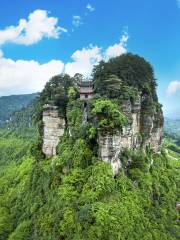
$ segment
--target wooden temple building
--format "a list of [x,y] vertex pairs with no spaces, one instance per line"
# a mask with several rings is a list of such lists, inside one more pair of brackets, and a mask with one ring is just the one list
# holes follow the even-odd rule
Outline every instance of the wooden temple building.
[[88,80],[84,81],[86,80],[82,81],[78,84],[79,89],[80,99],[85,100],[91,99],[93,97],[94,87],[94,82],[90,80]]

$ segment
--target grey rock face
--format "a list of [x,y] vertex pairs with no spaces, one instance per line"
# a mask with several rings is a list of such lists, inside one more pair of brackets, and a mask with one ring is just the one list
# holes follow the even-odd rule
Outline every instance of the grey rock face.
[[65,125],[65,121],[64,119],[59,117],[58,115],[58,111],[56,106],[54,106],[46,104],[45,106],[44,104],[43,117],[43,141],[42,150],[44,154],[48,157],[52,156],[56,154],[56,148],[58,144],[59,140],[59,139],[64,133]]
[[[161,147],[161,145],[163,134],[163,115],[161,111],[161,113],[157,113],[155,112],[151,120],[151,127],[149,129],[148,136],[144,143],[147,147],[147,145],[150,145],[154,152],[159,152]],[[146,129],[146,124],[145,127]]]
[[141,107],[141,98],[139,98],[133,105],[128,102],[125,103],[129,106],[126,109],[124,105],[123,111],[127,114],[130,115],[132,120],[130,124],[124,127],[120,130],[111,132],[104,132],[99,129],[98,134],[99,152],[99,156],[101,160],[111,163],[112,167],[113,175],[117,175],[121,166],[120,157],[120,153],[125,149],[135,149],[141,146],[149,146],[156,152],[160,151],[161,144],[163,133],[163,115],[161,111],[159,112],[154,111],[153,114],[144,114],[143,110]]

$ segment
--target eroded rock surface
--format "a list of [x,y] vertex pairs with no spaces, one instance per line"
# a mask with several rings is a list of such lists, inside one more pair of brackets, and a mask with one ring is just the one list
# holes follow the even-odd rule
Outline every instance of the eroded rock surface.
[[52,156],[56,154],[56,148],[59,142],[59,138],[64,134],[65,125],[65,121],[64,119],[59,117],[58,115],[58,111],[56,106],[51,106],[53,105],[46,104],[45,106],[44,104],[43,115],[43,141],[42,150],[44,154],[48,157]]
[[140,96],[135,103],[131,104],[130,101],[126,101],[122,106],[124,114],[131,116],[131,120],[129,124],[120,130],[115,130],[112,132],[104,132],[99,129],[98,134],[99,156],[103,161],[111,163],[113,172],[113,176],[117,174],[121,166],[120,157],[120,153],[125,149],[135,149],[141,146],[149,146],[156,152],[160,151],[163,133],[163,114],[161,110],[157,111],[155,110],[150,113],[144,112],[144,109],[142,107],[142,100]]

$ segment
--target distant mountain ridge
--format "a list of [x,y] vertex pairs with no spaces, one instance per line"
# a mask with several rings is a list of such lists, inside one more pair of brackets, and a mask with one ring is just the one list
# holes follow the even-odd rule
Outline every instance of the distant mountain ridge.
[[169,134],[176,134],[180,133],[180,119],[175,119],[165,118],[164,121],[164,126],[165,132],[167,132]]
[[175,139],[176,144],[179,145],[180,145],[180,119],[176,119],[176,120],[168,118],[165,118],[164,123],[164,131],[166,136],[171,137],[174,141]]
[[0,97],[0,127],[3,127],[7,121],[8,122],[10,119],[10,117],[13,113],[14,112],[19,110],[26,106],[34,99],[38,96],[38,93],[34,93],[32,94],[28,94],[16,95],[4,96]]

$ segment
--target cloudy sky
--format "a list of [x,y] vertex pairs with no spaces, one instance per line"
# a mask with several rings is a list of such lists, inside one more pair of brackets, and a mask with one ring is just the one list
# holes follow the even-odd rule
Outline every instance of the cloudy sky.
[[45,83],[54,75],[65,72],[73,76],[77,71],[87,76],[91,74],[93,66],[103,59],[107,61],[109,58],[117,56],[127,52],[131,52],[141,55],[153,65],[158,84],[158,93],[160,102],[164,105],[164,111],[166,116],[180,118],[180,32],[179,28],[180,24],[180,0],[153,0],[149,1],[139,0],[108,0],[104,1],[100,0],[60,0],[30,0],[26,1],[22,0],[8,0],[0,2],[0,96],[5,95],[36,92],[41,91]]

